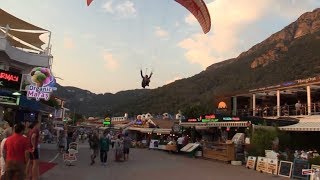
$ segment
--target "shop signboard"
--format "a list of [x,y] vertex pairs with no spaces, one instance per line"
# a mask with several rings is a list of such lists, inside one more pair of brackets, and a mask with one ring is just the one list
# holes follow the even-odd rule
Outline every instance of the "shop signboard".
[[106,126],[110,126],[111,124],[111,118],[107,117],[106,117],[103,122],[103,125]]
[[254,92],[265,91],[275,89],[284,88],[292,86],[297,86],[302,85],[300,86],[307,84],[318,82],[320,81],[320,76],[314,76],[316,77],[311,77],[304,79],[300,79],[292,81],[286,82],[285,82],[281,84],[265,87],[249,90],[249,92]]
[[267,165],[268,163],[267,168],[267,173],[268,173],[272,174],[277,175],[278,167],[278,159],[274,159],[268,158]]
[[203,120],[202,115],[200,118],[201,122],[207,123],[210,122],[217,122],[220,120],[217,118],[216,117],[213,113],[212,115],[205,115]]
[[268,163],[267,165],[268,161],[267,163],[267,158],[263,157],[258,157],[256,168],[256,171],[263,172],[267,172],[267,167]]
[[0,96],[0,104],[14,105],[18,105],[19,101],[18,103],[18,98],[16,97],[2,96]]
[[294,160],[292,175],[293,178],[304,179],[309,179],[309,176],[305,175],[302,174],[302,170],[305,169],[309,169],[309,162],[305,160],[297,159]]
[[6,88],[15,90],[19,91],[20,88],[22,75],[20,74],[8,71],[0,70],[0,87],[2,88]]
[[278,173],[278,176],[286,177],[290,178],[291,176],[293,163],[292,162],[284,161],[280,161]]
[[53,91],[57,90],[55,86],[56,81],[50,69],[41,67],[37,67],[33,69],[32,70],[28,75],[24,77],[24,84],[27,86],[21,88],[21,90],[26,90],[27,92],[27,97],[30,99],[35,99],[38,101],[42,99],[48,101]]
[[255,169],[255,168],[257,157],[251,156],[249,156],[247,162],[246,167],[249,169]]

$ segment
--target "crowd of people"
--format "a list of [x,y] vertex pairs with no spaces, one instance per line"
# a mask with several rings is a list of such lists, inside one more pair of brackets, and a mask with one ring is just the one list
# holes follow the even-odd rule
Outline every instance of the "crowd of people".
[[132,142],[131,138],[128,135],[128,133],[121,134],[115,135],[111,135],[109,131],[105,130],[103,133],[99,138],[99,136],[98,132],[93,132],[93,134],[89,136],[89,143],[91,151],[91,161],[90,165],[96,164],[95,163],[96,156],[97,158],[100,152],[100,157],[101,165],[106,166],[107,162],[110,145],[115,152],[115,161],[119,162],[122,161],[127,161],[129,158],[129,153]]
[[5,123],[4,139],[1,141],[0,158],[1,176],[1,180],[26,180],[24,179],[33,180],[39,180],[39,150],[38,150],[40,131],[40,122],[36,121],[32,123],[26,122],[24,124],[20,123],[17,124],[12,127],[7,123]]

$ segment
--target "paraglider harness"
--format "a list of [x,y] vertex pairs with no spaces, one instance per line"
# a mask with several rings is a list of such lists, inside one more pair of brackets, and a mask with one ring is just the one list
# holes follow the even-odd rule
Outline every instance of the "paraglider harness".
[[153,73],[151,72],[150,76],[148,78],[148,75],[143,76],[143,73],[141,69],[140,71],[142,79],[142,87],[145,88],[147,86],[149,86],[150,80]]

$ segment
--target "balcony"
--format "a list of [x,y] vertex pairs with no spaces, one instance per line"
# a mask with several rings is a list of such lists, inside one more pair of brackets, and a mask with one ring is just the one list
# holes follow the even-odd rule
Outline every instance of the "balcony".
[[33,66],[50,67],[52,56],[44,53],[40,54],[24,51],[18,48],[11,46],[10,42],[8,41],[6,37],[1,37],[0,35],[0,51],[4,51],[10,58],[10,59],[21,63],[26,64]]

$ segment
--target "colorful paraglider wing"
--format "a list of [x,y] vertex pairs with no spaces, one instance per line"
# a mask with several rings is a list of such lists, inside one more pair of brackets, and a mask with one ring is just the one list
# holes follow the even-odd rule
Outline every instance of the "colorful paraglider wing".
[[87,0],[87,6],[91,6],[89,5],[91,4],[93,0]]
[[204,1],[202,0],[174,0],[179,3],[187,9],[193,14],[200,24],[205,34],[209,32],[211,28],[211,21],[210,14],[206,5]]

